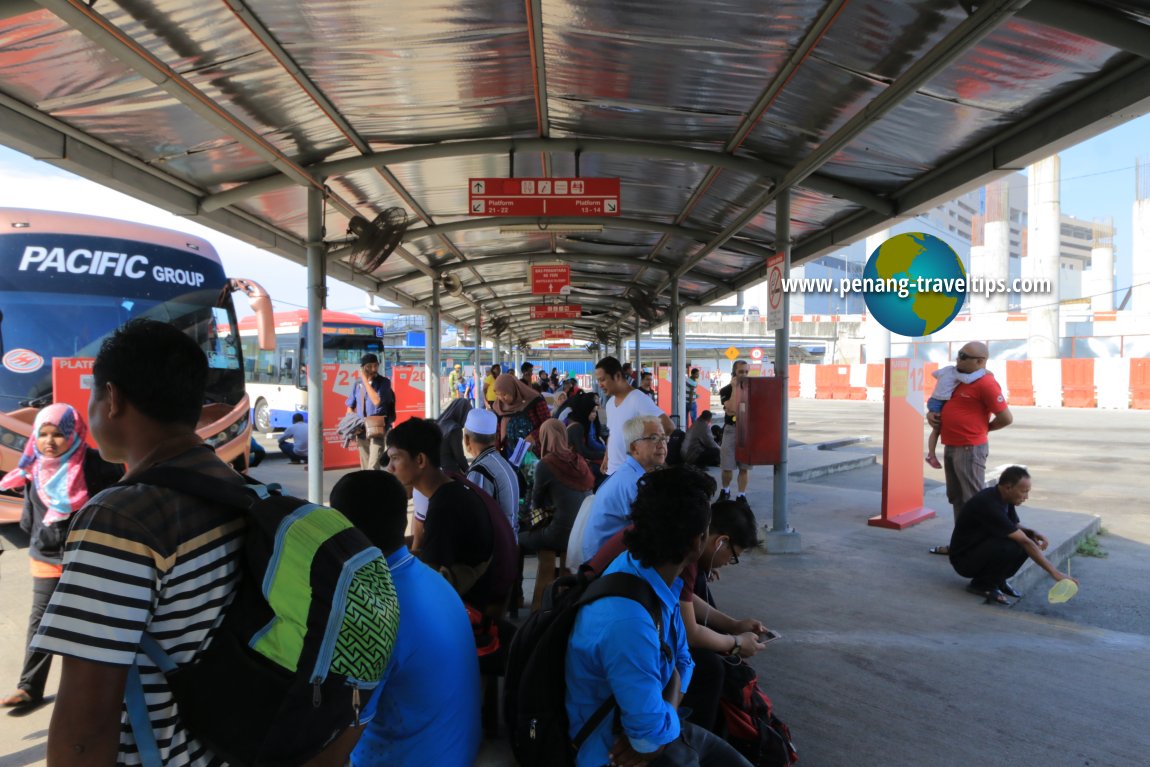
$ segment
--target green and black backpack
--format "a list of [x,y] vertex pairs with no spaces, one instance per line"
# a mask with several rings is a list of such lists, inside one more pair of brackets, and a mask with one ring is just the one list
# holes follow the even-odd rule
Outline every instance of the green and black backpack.
[[[187,731],[215,754],[232,765],[300,765],[318,754],[349,725],[358,724],[359,712],[383,676],[394,644],[399,620],[398,600],[384,556],[348,519],[334,509],[279,494],[277,485],[250,484],[243,486],[207,481],[195,472],[168,467],[147,470],[130,482],[165,488],[237,509],[247,520],[239,584],[233,600],[206,650],[193,663],[177,667],[151,636],[146,633],[140,647],[165,674]],[[159,764],[159,754],[147,715],[137,669],[133,668],[125,698],[143,765]]]

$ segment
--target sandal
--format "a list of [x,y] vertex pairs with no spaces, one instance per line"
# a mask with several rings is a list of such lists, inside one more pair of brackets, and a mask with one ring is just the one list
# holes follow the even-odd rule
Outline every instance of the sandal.
[[984,597],[986,604],[998,604],[1008,606],[1012,604],[1006,595],[996,588],[985,588],[969,583],[966,587],[966,591],[977,596]]
[[17,692],[7,697],[0,701],[0,706],[5,707],[25,707],[33,705],[36,702],[30,694],[24,690],[18,690]]
[[949,555],[949,545],[942,545],[940,546],[935,546],[928,549],[928,552],[932,554],[947,556]]

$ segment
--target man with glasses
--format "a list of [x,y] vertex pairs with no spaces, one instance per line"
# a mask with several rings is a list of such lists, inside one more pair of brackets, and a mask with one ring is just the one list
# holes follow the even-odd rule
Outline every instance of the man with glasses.
[[628,450],[627,458],[599,489],[595,494],[590,516],[587,522],[582,542],[584,555],[589,558],[595,554],[605,541],[627,526],[632,504],[638,493],[638,480],[646,473],[663,466],[666,460],[668,439],[658,418],[640,415],[625,422],[620,433],[613,432],[612,441],[621,437]]
[[746,503],[746,491],[748,483],[750,465],[736,462],[736,424],[739,400],[739,381],[748,375],[748,363],[739,359],[732,365],[732,381],[718,392],[725,416],[725,421],[720,448],[721,491],[718,500],[731,500],[731,487],[734,470],[738,468],[738,495],[734,500]]
[[[968,500],[984,489],[986,460],[989,454],[988,433],[1008,426],[1014,421],[1000,387],[992,374],[987,371],[982,377],[970,383],[958,383],[941,413],[928,413],[927,419],[930,426],[940,426],[940,438],[944,446],[943,466],[945,473],[948,500],[952,505],[955,521]],[[958,353],[955,368],[959,373],[968,375],[985,369],[989,351],[984,343],[970,342],[963,346]],[[949,545],[931,547],[930,553],[949,555]]]

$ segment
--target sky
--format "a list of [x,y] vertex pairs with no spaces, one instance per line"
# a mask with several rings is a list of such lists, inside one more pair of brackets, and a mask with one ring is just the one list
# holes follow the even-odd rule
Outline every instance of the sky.
[[[11,150],[0,145],[0,206],[69,211],[145,223],[198,235],[212,243],[219,252],[229,276],[252,278],[267,288],[277,310],[306,308],[306,268],[210,229]],[[1132,210],[1135,194],[1135,164],[1140,157],[1150,167],[1150,115],[1144,115],[1061,153],[1061,212],[1086,220],[1113,215],[1115,225],[1116,290],[1120,300],[1130,285],[1132,270],[1131,252]],[[363,291],[330,278],[328,309],[347,311],[365,306],[368,298]],[[236,306],[240,315],[249,313],[241,299]]]

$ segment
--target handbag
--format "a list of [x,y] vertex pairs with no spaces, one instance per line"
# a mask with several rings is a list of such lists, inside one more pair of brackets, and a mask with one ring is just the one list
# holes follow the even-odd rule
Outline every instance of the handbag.
[[365,435],[368,439],[375,438],[381,438],[385,436],[387,432],[387,420],[386,416],[366,416],[364,419]]
[[539,530],[547,526],[553,521],[555,514],[554,508],[533,508],[524,515],[520,522],[520,530],[534,531]]

